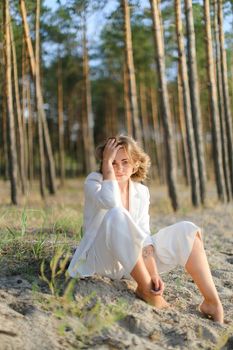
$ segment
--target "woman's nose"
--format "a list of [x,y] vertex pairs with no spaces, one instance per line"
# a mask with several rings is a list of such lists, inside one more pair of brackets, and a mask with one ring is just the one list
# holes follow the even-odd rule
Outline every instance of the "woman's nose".
[[120,163],[121,164],[116,164],[117,169],[120,170],[123,168],[122,164]]

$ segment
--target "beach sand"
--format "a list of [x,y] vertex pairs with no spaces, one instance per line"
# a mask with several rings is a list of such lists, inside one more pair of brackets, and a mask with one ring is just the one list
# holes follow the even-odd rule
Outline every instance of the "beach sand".
[[[152,207],[151,224],[152,232],[181,220],[191,220],[203,229],[203,238],[213,277],[225,310],[225,323],[221,325],[206,318],[198,311],[198,305],[202,299],[199,292],[190,277],[179,267],[164,275],[165,289],[164,297],[172,306],[167,310],[159,310],[136,298],[134,292],[136,284],[129,280],[114,281],[98,276],[79,280],[75,289],[75,296],[77,303],[82,303],[82,299],[94,291],[96,294],[87,305],[91,309],[96,302],[108,306],[121,302],[124,306],[125,313],[120,320],[105,328],[100,332],[92,332],[88,335],[82,337],[82,328],[77,316],[70,316],[68,325],[63,325],[63,331],[60,330],[63,320],[63,316],[55,315],[50,309],[46,309],[38,300],[39,295],[46,295],[46,291],[34,292],[32,283],[20,275],[5,275],[1,270],[0,277],[0,350],[7,349],[31,350],[76,349],[82,348],[89,349],[184,349],[216,349],[228,350],[233,349],[233,210],[233,204],[218,204],[211,207],[166,214],[161,212],[154,215]],[[99,323],[97,315],[93,322]],[[152,206],[155,199],[152,193]],[[8,267],[4,266],[4,271]]]

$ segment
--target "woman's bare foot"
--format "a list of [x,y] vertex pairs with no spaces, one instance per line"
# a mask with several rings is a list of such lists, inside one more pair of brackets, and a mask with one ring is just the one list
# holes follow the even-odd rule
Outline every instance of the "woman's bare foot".
[[137,288],[135,292],[138,298],[142,299],[143,300],[149,304],[156,307],[160,309],[167,308],[170,306],[161,295],[155,295],[150,291],[142,291],[141,289]]
[[216,304],[212,303],[208,303],[208,302],[204,300],[199,306],[200,311],[206,316],[214,320],[212,321],[218,322],[222,324],[224,321],[224,313],[222,305],[220,301]]

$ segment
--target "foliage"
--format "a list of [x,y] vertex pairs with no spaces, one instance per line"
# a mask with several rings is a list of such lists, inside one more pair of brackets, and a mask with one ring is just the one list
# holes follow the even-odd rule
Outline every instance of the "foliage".
[[[94,117],[94,140],[96,144],[106,136],[107,130],[107,121],[113,116],[117,120],[118,132],[126,132],[124,97],[124,30],[122,5],[120,1],[92,0],[60,0],[56,2],[56,6],[52,7],[49,1],[41,0],[40,32],[41,52],[41,75],[42,89],[53,152],[56,158],[56,167],[59,173],[60,164],[59,155],[58,114],[58,73],[61,69],[64,124],[65,164],[67,176],[76,176],[84,173],[85,168],[84,164],[85,154],[83,150],[83,112],[85,104],[84,97],[83,50],[83,38],[86,31],[90,68],[89,74],[91,89],[91,100]],[[131,21],[133,52],[137,87],[138,91],[140,82],[145,87],[146,101],[151,132],[153,138],[151,102],[150,90],[152,85],[156,89],[157,103],[160,107],[159,93],[157,87],[157,74],[152,27],[151,9],[148,2],[140,0],[129,0]],[[31,115],[33,135],[33,161],[35,180],[40,176],[40,162],[38,142],[38,121],[35,103],[35,85],[30,73],[30,68],[25,52],[22,21],[18,0],[11,0],[10,5],[10,11],[16,49],[21,105],[24,109],[23,115],[25,139],[27,145],[27,136],[29,129],[29,117]],[[165,0],[160,2],[161,14],[164,30],[164,38],[166,62],[166,73],[168,80],[169,95],[174,107],[174,129],[178,130],[177,122],[178,118],[177,97],[177,44],[175,32],[174,2]],[[202,114],[204,130],[204,138],[208,138],[211,130],[209,101],[208,96],[208,81],[206,69],[206,55],[203,4],[200,0],[194,0],[193,7],[196,43],[196,49]],[[232,47],[233,43],[232,28],[232,1],[223,0],[225,43],[227,53],[229,90],[233,98],[232,69]],[[0,61],[1,65],[0,76],[0,108],[4,113],[5,72],[3,54],[4,31],[0,30]],[[0,134],[0,176],[8,177],[8,161],[6,147],[7,142],[6,131]],[[26,0],[27,15],[33,47],[35,45],[35,25],[36,1]],[[31,99],[26,102],[23,90],[27,80],[30,82],[30,89]],[[18,131],[18,117],[16,111],[16,99],[13,80],[12,80],[15,124]],[[0,2],[0,24],[3,29],[3,6],[4,2]],[[21,233],[24,236],[28,224],[25,215]],[[0,118],[1,130],[3,130],[3,119],[5,114],[1,113]],[[40,244],[38,243],[34,253],[39,256]],[[19,132],[16,131],[16,142],[19,146]],[[94,35],[90,35],[90,27],[94,27]],[[158,118],[160,123],[160,108],[158,108]],[[23,78],[23,62],[26,73]],[[16,233],[8,229],[11,236]],[[211,7],[211,17],[213,20],[213,12]],[[183,20],[184,28],[185,35],[185,20]]]
[[58,277],[59,277],[65,273],[68,261],[69,261],[70,255],[67,251],[66,253],[63,246],[56,248],[55,252],[50,262],[50,277],[47,277],[45,271],[45,261],[43,260],[41,264],[40,271],[40,276],[41,280],[45,282],[48,286],[53,296],[54,295],[59,295],[60,293],[61,287],[58,282]]
[[[222,331],[222,333],[218,338],[217,344],[215,345],[213,349],[216,350],[220,350],[225,348],[229,348],[231,346],[232,342],[232,337],[233,327],[231,324],[226,330]],[[228,343],[229,340],[229,345]]]
[[[67,265],[71,256],[70,251],[71,242],[76,242],[77,236],[80,232],[71,235],[71,228],[74,229],[76,223],[72,223],[72,215],[68,218],[70,222],[70,227],[67,222],[63,223],[66,212],[61,206],[59,209],[59,214],[54,214],[52,209],[47,211],[29,209],[25,207],[22,209],[12,210],[8,208],[1,208],[0,215],[1,238],[0,243],[0,259],[2,268],[1,273],[5,275],[18,274],[32,283],[33,294],[33,298],[37,305],[44,310],[49,311],[57,320],[56,325],[58,333],[62,336],[70,329],[75,335],[75,341],[76,347],[102,331],[126,316],[127,306],[123,300],[119,300],[115,303],[106,306],[95,293],[82,297],[75,301],[75,289],[79,281],[76,279],[70,279],[66,272]],[[39,228],[35,232],[30,230],[30,226],[32,222]],[[16,229],[14,225],[9,223],[13,217],[15,224],[20,223],[20,227]],[[49,232],[46,228],[49,223],[51,227]],[[70,231],[65,236],[65,227]],[[51,295],[47,294],[49,289]]]
[[86,345],[90,341],[92,337],[97,335],[105,329],[109,328],[116,322],[122,319],[126,316],[128,306],[124,300],[118,300],[116,303],[108,305],[104,305],[97,296],[95,292],[88,295],[77,300],[74,299],[73,294],[75,289],[75,285],[79,282],[74,279],[72,279],[68,285],[69,290],[65,291],[64,295],[60,297],[56,296],[48,296],[41,297],[41,293],[35,292],[35,298],[40,304],[44,310],[52,312],[58,320],[58,332],[63,336],[68,329],[74,331],[76,339],[74,346],[81,345],[85,342]]

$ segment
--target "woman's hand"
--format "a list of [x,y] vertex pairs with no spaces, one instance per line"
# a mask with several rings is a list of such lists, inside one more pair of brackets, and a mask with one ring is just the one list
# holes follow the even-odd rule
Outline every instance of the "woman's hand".
[[156,275],[152,275],[151,277],[153,285],[153,287],[151,291],[153,294],[158,295],[162,295],[164,291],[164,287],[165,289],[164,283],[161,278],[157,273]]
[[106,144],[103,152],[102,167],[103,179],[106,180],[116,180],[115,174],[112,163],[113,163],[114,160],[118,151],[122,146],[122,145],[117,144],[117,142],[115,138],[109,138]]
[[118,151],[122,146],[123,145],[118,145],[116,139],[114,138],[109,138],[105,146],[103,153],[103,162],[107,162],[111,163],[113,162]]

